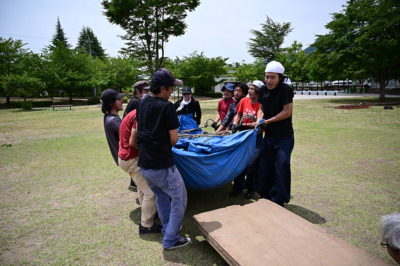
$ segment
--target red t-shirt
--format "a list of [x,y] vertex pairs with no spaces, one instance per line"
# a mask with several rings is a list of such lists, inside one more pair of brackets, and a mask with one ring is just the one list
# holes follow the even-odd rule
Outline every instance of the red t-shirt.
[[232,98],[229,100],[221,99],[218,104],[218,110],[216,110],[220,113],[220,117],[221,121],[223,121],[228,112],[229,106],[234,102],[235,102],[233,98]]
[[257,119],[257,113],[260,108],[260,104],[261,103],[257,102],[254,104],[251,103],[251,99],[248,97],[246,97],[241,100],[236,108],[237,112],[237,114],[241,115],[242,117],[248,115],[253,117],[254,118],[253,122],[251,119],[245,118],[242,123],[251,123],[256,121]]
[[129,140],[131,136],[132,127],[136,129],[136,109],[127,114],[122,121],[120,126],[119,133],[119,148],[118,157],[122,159],[123,160],[129,160],[138,157],[139,153],[139,151],[131,146],[129,144]]

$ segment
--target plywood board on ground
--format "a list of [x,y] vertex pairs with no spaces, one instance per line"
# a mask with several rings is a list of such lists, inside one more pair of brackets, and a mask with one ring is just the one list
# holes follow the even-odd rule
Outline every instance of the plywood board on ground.
[[205,238],[230,265],[339,265],[386,265],[384,262],[356,247],[325,231],[297,215],[265,199],[261,199],[256,202],[242,206],[236,205],[199,214],[193,217],[197,226]]

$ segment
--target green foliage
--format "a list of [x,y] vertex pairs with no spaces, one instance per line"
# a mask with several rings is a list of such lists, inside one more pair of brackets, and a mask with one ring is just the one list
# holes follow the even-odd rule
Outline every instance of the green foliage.
[[56,33],[53,35],[52,44],[48,47],[51,49],[55,49],[56,47],[71,48],[71,46],[68,42],[63,29],[60,22],[59,17],[57,19],[56,29]]
[[263,62],[257,61],[256,62],[249,64],[243,64],[236,68],[235,73],[234,71],[233,76],[237,77],[239,81],[246,82],[250,82],[255,80],[259,80],[264,81],[264,77],[265,73],[264,72],[265,68],[265,64]]
[[195,89],[195,95],[205,95],[203,94],[212,91],[212,87],[218,84],[215,80],[215,78],[221,75],[226,74],[226,69],[225,69],[227,58],[218,57],[214,58],[208,58],[202,53],[197,55],[197,52],[193,52],[193,53],[179,61],[177,68],[177,71],[173,72],[176,77],[184,81],[184,86],[189,86]]
[[380,100],[385,99],[384,89],[389,79],[400,77],[400,19],[400,2],[396,0],[349,0],[346,7],[342,12],[333,14],[333,20],[326,25],[329,30],[329,34],[318,36],[315,44],[317,53],[322,54],[328,54],[332,62],[331,64],[341,70],[359,76],[366,73],[371,77],[377,79],[380,85]]
[[171,36],[178,36],[183,35],[187,26],[184,21],[188,11],[192,11],[201,3],[197,0],[176,0],[172,1],[166,0],[147,0],[141,1],[119,0],[103,0],[102,5],[105,10],[104,14],[111,23],[121,26],[127,33],[121,38],[126,41],[127,47],[122,49],[122,53],[145,62],[148,70],[151,75],[163,65],[165,44]]
[[24,110],[32,110],[32,102],[21,102],[21,108]]
[[41,80],[37,78],[31,77],[25,72],[21,74],[12,74],[7,76],[1,80],[1,86],[4,88],[6,95],[13,96],[19,96],[23,97],[26,102],[26,97],[37,95],[39,91],[41,91],[45,88],[45,84]]
[[115,58],[106,58],[102,61],[100,60],[96,60],[94,75],[92,77],[92,82],[93,86],[99,88],[103,90],[108,88],[112,88],[121,91],[123,88],[133,86],[134,83],[139,80],[142,80],[144,76],[143,63],[138,60],[131,58],[124,58],[119,57]]
[[306,54],[305,50],[302,49],[302,44],[294,41],[292,45],[276,55],[275,60],[280,61],[285,68],[285,75],[289,76],[292,82],[294,81],[298,82],[302,82],[309,81],[308,72],[309,72],[308,63],[308,56]]
[[94,96],[90,98],[89,98],[87,102],[88,106],[89,105],[99,104],[100,102],[100,97],[98,96]]
[[203,91],[202,96],[216,98],[220,98],[224,95],[222,93],[218,92],[204,92]]
[[277,53],[282,52],[282,48],[281,47],[284,41],[284,39],[292,30],[290,22],[285,22],[281,24],[274,22],[271,18],[267,17],[266,23],[261,24],[262,28],[261,31],[255,30],[251,30],[251,33],[256,37],[250,38],[250,42],[248,42],[249,49],[248,52],[254,57],[258,59],[263,60],[269,61],[274,60]]
[[83,27],[78,38],[77,48],[83,49],[83,51],[95,57],[103,58],[105,55],[104,49],[102,47],[98,39],[94,33],[93,32],[91,28],[87,27]]

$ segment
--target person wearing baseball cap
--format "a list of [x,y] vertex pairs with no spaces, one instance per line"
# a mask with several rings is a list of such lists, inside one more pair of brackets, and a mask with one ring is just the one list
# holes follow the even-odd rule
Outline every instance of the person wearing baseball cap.
[[190,238],[180,236],[178,232],[181,228],[187,203],[187,194],[184,182],[173,160],[172,151],[172,147],[178,142],[178,134],[177,130],[180,125],[174,106],[169,100],[175,86],[182,86],[183,82],[175,78],[171,72],[165,68],[161,68],[155,72],[151,80],[150,90],[151,94],[140,101],[137,111],[137,141],[139,148],[139,155],[138,164],[140,172],[155,195],[158,214],[162,224],[163,246],[165,250],[170,250],[186,246],[191,242]]
[[294,144],[294,134],[292,122],[293,94],[292,88],[284,82],[286,78],[284,74],[285,69],[281,63],[276,61],[272,61],[267,64],[265,71],[265,77],[266,89],[263,89],[258,99],[261,104],[257,117],[258,126],[265,129],[265,133],[259,157],[261,186],[258,192],[261,197],[268,199],[282,206],[290,201],[291,177],[290,159]]
[[[223,86],[221,90],[223,93],[223,99],[222,99],[218,102],[218,106],[216,118],[211,126],[216,130],[218,130],[217,124],[220,120],[222,122],[226,116],[228,112],[229,108],[230,105],[236,101],[233,98],[234,93],[235,85],[231,83],[227,83],[227,84]],[[230,120],[229,123],[231,122]]]
[[133,87],[134,89],[134,95],[129,102],[124,112],[123,118],[130,112],[136,109],[138,105],[140,100],[147,95],[148,92],[150,88],[150,86],[148,82],[144,80],[143,80],[135,83]]
[[[136,110],[138,105],[140,101],[144,96],[144,95],[148,93],[150,86],[148,82],[144,80],[135,83],[133,87],[134,89],[134,95],[129,102],[124,112],[123,119],[131,112],[134,110]],[[132,177],[128,189],[134,192],[138,191],[137,190],[137,187]]]
[[200,105],[198,101],[192,96],[192,91],[190,87],[186,86],[182,88],[182,93],[183,97],[174,103],[175,108],[178,115],[187,115],[192,116],[192,118],[196,121],[197,125],[200,125],[201,121],[201,114],[202,114]]
[[115,162],[118,167],[118,160],[119,138],[119,128],[122,120],[117,113],[123,109],[123,105],[122,98],[126,95],[120,93],[113,89],[107,89],[102,92],[101,96],[102,106],[102,111],[104,114],[104,127],[106,136],[110,150]]

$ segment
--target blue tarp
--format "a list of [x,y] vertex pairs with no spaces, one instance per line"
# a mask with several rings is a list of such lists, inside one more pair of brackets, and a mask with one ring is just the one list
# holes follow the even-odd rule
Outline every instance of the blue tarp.
[[193,114],[183,114],[179,115],[179,120],[180,126],[178,129],[178,133],[183,133],[180,131],[185,130],[191,130],[191,131],[187,133],[194,134],[198,134],[203,132],[198,126],[196,122],[193,118]]
[[187,188],[198,190],[205,190],[218,187],[230,182],[239,174],[243,171],[253,156],[255,148],[257,133],[255,130],[246,130],[232,135],[224,136],[203,137],[194,139],[185,138],[179,140],[177,144],[172,148],[175,163],[183,178]]

